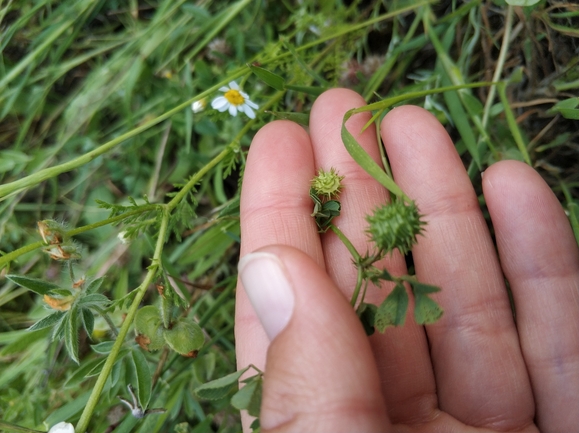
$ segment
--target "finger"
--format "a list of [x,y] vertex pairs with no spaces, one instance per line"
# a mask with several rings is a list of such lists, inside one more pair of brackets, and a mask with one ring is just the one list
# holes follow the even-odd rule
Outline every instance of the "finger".
[[[343,177],[343,191],[340,196],[342,215],[333,221],[352,243],[360,254],[366,254],[374,248],[368,240],[366,216],[389,200],[386,190],[357,164],[345,149],[341,137],[342,118],[347,110],[365,105],[363,98],[355,92],[345,89],[334,89],[324,93],[316,101],[310,114],[310,131],[316,167],[328,170],[334,166]],[[436,406],[435,385],[424,330],[409,317],[404,327],[389,330],[384,334],[374,334],[371,341],[380,372],[382,387],[392,421],[398,423],[423,422],[432,418]],[[328,232],[322,238],[326,267],[332,279],[349,300],[356,283],[356,270],[352,263],[352,258],[345,246],[334,233]],[[361,133],[363,127],[370,117],[369,113],[352,116],[347,123],[347,128],[375,161],[381,164],[375,129],[371,127]],[[397,275],[406,273],[404,259],[397,253],[376,264]],[[369,286],[365,301],[380,304],[393,287],[384,283],[382,288]]]
[[[285,121],[277,121],[263,127],[254,138],[248,156],[242,188],[240,209],[241,219],[241,257],[265,245],[276,244],[292,245],[306,252],[319,264],[323,264],[322,252],[316,227],[310,215],[312,206],[308,194],[310,180],[314,173],[312,152],[308,134],[298,125]],[[240,369],[252,363],[262,369],[265,363],[265,356],[269,341],[257,319],[248,301],[242,286],[237,284],[235,328],[237,364]]]
[[408,106],[393,109],[382,121],[382,134],[396,182],[415,201],[428,224],[413,251],[416,273],[419,280],[442,287],[442,291],[433,296],[442,306],[445,312],[438,322],[427,327],[438,391],[439,407],[467,425],[500,429],[517,429],[532,423],[533,413],[533,400],[502,274],[484,219],[478,205],[477,199],[463,165],[447,133],[434,116],[419,107]]
[[535,171],[523,163],[512,161],[504,161],[489,168],[484,174],[483,189],[495,230],[502,266],[513,294],[516,310],[516,320],[526,364],[531,378],[536,404],[536,418],[541,432],[574,432],[579,424],[579,329],[579,253],[570,225],[557,199],[547,185]]
[[270,246],[244,257],[239,264],[240,277],[257,314],[267,333],[273,340],[268,352],[260,419],[263,432],[350,432],[354,431],[373,432],[388,431],[389,426],[384,403],[380,390],[378,376],[371,350],[360,322],[348,303],[339,292],[321,267],[307,255],[296,249],[284,246]]

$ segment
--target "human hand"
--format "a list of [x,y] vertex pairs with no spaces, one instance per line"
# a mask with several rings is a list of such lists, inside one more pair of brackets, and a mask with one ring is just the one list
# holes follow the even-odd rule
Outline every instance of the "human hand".
[[[361,97],[350,90],[334,89],[321,95],[312,107],[309,132],[291,122],[277,121],[263,127],[254,138],[247,160],[241,198],[241,256],[236,315],[236,342],[239,368],[252,363],[266,372],[260,420],[263,432],[438,432],[527,431],[564,432],[579,431],[579,253],[566,216],[551,190],[533,169],[517,161],[502,161],[484,171],[483,190],[496,235],[500,264],[474,191],[459,157],[444,128],[427,111],[410,106],[393,109],[382,122],[382,136],[396,183],[415,201],[428,224],[413,251],[417,279],[443,288],[434,297],[444,310],[444,316],[433,325],[418,326],[409,313],[405,325],[368,338],[348,301],[355,284],[356,272],[347,249],[331,231],[320,236],[311,215],[313,204],[309,197],[309,183],[318,168],[335,168],[343,176],[342,215],[333,221],[361,253],[368,250],[365,215],[388,199],[387,192],[350,158],[340,139],[340,126],[345,111],[365,104]],[[346,127],[377,162],[380,156],[372,129],[359,133],[370,114],[353,115]],[[404,258],[395,253],[376,265],[385,267],[394,275],[406,273]],[[389,286],[369,288],[365,300],[378,304],[388,295]],[[514,320],[504,278],[509,282],[517,312]]]

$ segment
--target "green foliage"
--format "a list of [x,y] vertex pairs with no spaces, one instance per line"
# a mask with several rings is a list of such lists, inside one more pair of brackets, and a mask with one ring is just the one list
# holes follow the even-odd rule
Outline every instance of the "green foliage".
[[[239,409],[258,413],[262,375],[246,379],[245,387],[235,394],[241,373],[234,373],[233,302],[239,246],[239,187],[253,133],[274,118],[290,119],[307,127],[312,102],[325,88],[347,86],[363,94],[376,121],[394,105],[411,102],[431,110],[451,132],[476,188],[480,192],[480,169],[508,156],[526,160],[541,171],[568,211],[575,230],[579,234],[577,147],[576,131],[578,82],[576,44],[578,15],[570,6],[528,1],[520,14],[499,1],[492,9],[484,2],[376,2],[369,8],[358,2],[201,2],[162,0],[154,3],[82,0],[57,2],[15,0],[4,5],[0,17],[2,25],[0,83],[0,267],[8,274],[0,291],[0,420],[42,431],[60,421],[73,422],[80,431],[150,432],[187,431],[239,432]],[[407,276],[395,278],[373,268],[374,251],[363,257],[345,240],[361,276],[354,303],[367,332],[404,322],[402,283],[413,292],[415,321],[429,324],[441,315],[433,289]],[[234,79],[260,107],[255,120],[210,109],[211,99]],[[349,154],[402,201],[409,202],[387,173],[364,152],[344,127],[341,134]],[[129,385],[134,385],[141,407],[163,407],[168,411],[138,420],[129,415],[110,421]],[[321,231],[327,231],[342,208],[337,198],[313,195],[315,218]],[[366,282],[393,281],[395,289],[381,307],[362,302]],[[134,328],[147,335],[150,352],[143,351],[134,341]],[[478,81],[505,83],[496,98],[494,88]]]

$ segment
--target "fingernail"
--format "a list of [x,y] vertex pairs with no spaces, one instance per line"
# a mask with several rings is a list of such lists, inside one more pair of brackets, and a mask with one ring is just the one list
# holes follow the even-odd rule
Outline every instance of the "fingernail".
[[270,340],[274,339],[287,325],[292,315],[294,304],[294,294],[285,272],[283,264],[278,257],[272,254],[263,252],[247,254],[240,261],[238,266],[239,274],[244,288],[256,314]]

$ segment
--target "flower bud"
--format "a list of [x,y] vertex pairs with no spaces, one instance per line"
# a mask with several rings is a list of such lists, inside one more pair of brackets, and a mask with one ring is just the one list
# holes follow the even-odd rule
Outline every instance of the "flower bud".
[[75,299],[75,297],[71,295],[72,296],[67,296],[60,298],[50,296],[46,294],[42,297],[48,306],[55,310],[62,311],[69,311]]
[[48,219],[49,220],[37,221],[38,230],[43,240],[46,244],[55,245],[62,243],[64,238],[64,227],[56,221]]

